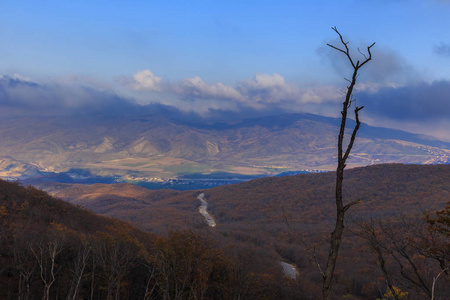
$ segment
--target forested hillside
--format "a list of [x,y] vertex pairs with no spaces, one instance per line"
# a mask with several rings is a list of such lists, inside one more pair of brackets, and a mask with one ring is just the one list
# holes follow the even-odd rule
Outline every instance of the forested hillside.
[[[273,224],[285,225],[284,209],[292,225],[302,229],[312,227],[314,232],[328,232],[327,225],[334,220],[334,171],[325,173],[303,174],[291,176],[261,178],[242,183],[217,187],[204,191],[211,210],[220,225],[225,226],[242,223],[273,227]],[[361,199],[363,203],[352,208],[351,216],[384,217],[395,216],[403,213],[416,214],[443,208],[450,197],[450,165],[413,165],[390,164],[351,169],[346,174],[344,187],[345,199],[349,202]],[[161,232],[172,226],[183,226],[202,223],[203,219],[196,209],[200,204],[196,196],[202,191],[150,190],[129,184],[98,184],[90,185],[51,183],[40,182],[38,186],[55,196],[76,204],[80,204],[99,213],[128,220],[148,231]]]
[[281,266],[263,258],[255,260],[250,249],[244,245],[223,247],[206,235],[188,230],[177,232],[172,231],[163,237],[143,232],[122,221],[97,215],[85,209],[51,197],[46,193],[31,187],[25,187],[0,180],[0,299],[284,299],[302,299],[298,284],[282,275]]
[[[164,234],[171,229],[190,228],[204,232],[221,245],[245,245],[255,256],[273,261],[284,260],[295,264],[302,278],[299,283],[310,295],[320,294],[321,276],[316,263],[323,265],[326,254],[326,247],[334,218],[334,172],[257,179],[243,183],[218,187],[202,191],[181,192],[164,190],[152,191],[130,185],[73,185],[59,184],[42,186],[52,193],[75,203],[79,203],[104,214],[119,217],[130,221],[144,230]],[[336,295],[350,294],[359,299],[374,299],[386,293],[386,275],[381,275],[377,256],[373,252],[372,240],[367,238],[372,227],[378,235],[376,241],[383,247],[382,256],[386,258],[387,268],[396,285],[409,292],[411,299],[427,299],[435,276],[448,265],[449,236],[429,229],[430,224],[426,220],[426,213],[433,217],[435,211],[444,209],[450,198],[450,165],[412,165],[390,164],[351,169],[347,171],[344,181],[345,202],[361,199],[362,203],[350,209],[346,234],[338,265],[335,289]],[[208,209],[217,221],[217,227],[208,228],[203,217],[198,210],[200,203],[196,196],[203,191],[208,202]],[[394,259],[397,245],[404,244],[408,258],[399,258],[401,266]],[[441,298],[448,294],[445,279],[442,275],[436,286],[440,291]],[[420,280],[414,273],[414,268],[422,270]],[[414,263],[413,267],[408,261],[411,257]],[[434,250],[426,254],[425,248]],[[419,287],[416,282],[424,282]]]

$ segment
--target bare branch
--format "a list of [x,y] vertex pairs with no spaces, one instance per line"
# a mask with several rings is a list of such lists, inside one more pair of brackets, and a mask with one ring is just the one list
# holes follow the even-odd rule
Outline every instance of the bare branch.
[[361,67],[372,59],[372,55],[370,50],[375,44],[375,42],[373,43],[369,46],[367,47],[367,51],[369,55],[369,56],[359,67],[359,68]]
[[431,300],[434,300],[435,292],[435,286],[436,282],[441,275],[447,270],[450,268],[447,268],[442,270],[441,271],[437,276],[433,278],[432,291]]
[[[305,246],[307,245],[304,242],[297,234],[292,228],[289,222],[284,209],[284,206],[281,206],[284,218],[287,225],[291,233],[297,240],[299,242]],[[308,248],[307,246],[306,248]]]
[[347,55],[347,52],[333,45],[327,43],[328,46],[343,53]]
[[359,200],[351,202],[344,206],[344,211],[346,211],[351,207],[354,205],[364,202],[360,199]]
[[333,45],[330,44],[326,44],[330,47],[345,54],[349,60],[354,69],[355,68],[356,68],[355,64],[354,64],[352,59],[350,55],[349,49],[347,45],[350,42],[346,42],[344,41],[342,36],[335,26],[331,28],[339,35],[339,37],[341,42],[344,46],[345,47],[345,51]]
[[312,256],[316,265],[317,266],[319,271],[323,278],[324,276],[325,278],[325,274],[322,269],[319,262],[318,262],[315,249],[314,247],[312,251],[310,251],[312,254]]
[[356,107],[354,111],[355,112],[356,126],[355,126],[348,146],[343,158],[343,160],[344,164],[346,160],[347,160],[354,143],[356,136],[356,134],[359,129],[361,122],[360,124],[359,115],[359,111],[363,109],[365,107],[363,106],[359,107]]
[[359,47],[357,49],[360,54],[366,59],[367,59],[367,56],[361,51]]
[[318,261],[316,253],[315,248],[313,248],[311,249],[298,235],[292,228],[289,222],[283,206],[281,206],[284,218],[289,230],[296,240],[305,247],[307,252],[310,252],[314,261],[317,266],[319,271],[322,276],[325,276],[323,272],[319,262]]

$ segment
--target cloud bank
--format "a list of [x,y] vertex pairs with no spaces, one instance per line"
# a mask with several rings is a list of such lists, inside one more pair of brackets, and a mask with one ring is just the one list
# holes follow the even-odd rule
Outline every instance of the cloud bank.
[[163,98],[169,95],[176,96],[179,101],[184,101],[198,104],[213,110],[222,109],[228,109],[236,111],[244,109],[252,109],[262,111],[276,108],[280,110],[300,112],[304,110],[305,106],[321,104],[327,102],[334,102],[342,96],[338,89],[330,86],[322,87],[316,87],[304,89],[285,81],[284,77],[279,74],[275,73],[271,75],[268,74],[256,73],[252,79],[245,79],[240,81],[234,86],[221,83],[208,83],[198,76],[193,77],[180,80],[174,83],[167,81],[163,81],[161,77],[154,75],[150,70],[146,69],[138,72],[131,77],[122,81],[131,89],[139,91],[159,92]]
[[433,82],[417,82],[413,84],[396,87],[383,87],[373,93],[367,92],[359,94],[360,104],[365,106],[364,115],[371,119],[371,124],[377,126],[397,128],[402,130],[430,135],[445,141],[450,141],[450,81],[437,81]]
[[24,113],[46,115],[66,113],[74,113],[95,112],[108,114],[114,112],[127,111],[136,104],[134,104],[120,97],[116,94],[110,91],[105,91],[86,86],[72,85],[63,85],[55,83],[43,85],[34,82],[30,80],[24,80],[20,77],[14,77],[2,76],[0,79],[0,104],[2,107],[2,112],[5,113],[5,108],[9,112],[15,111]]
[[[185,103],[184,110],[191,108],[194,112],[196,107],[203,107],[202,114],[209,117],[223,119],[232,114],[237,118],[244,117],[283,113],[306,112],[338,117],[344,95],[345,85],[340,87],[330,86],[316,86],[303,88],[288,82],[279,74],[266,74],[256,73],[253,78],[241,80],[235,86],[218,83],[207,83],[197,76],[172,83],[155,76],[149,69],[136,73],[128,86],[133,89],[152,91],[157,91],[161,96],[170,95],[177,97],[180,103]],[[357,85],[354,96],[358,99],[358,105],[363,105],[367,108],[361,114],[363,122],[367,120],[371,125],[393,127],[437,136],[448,140],[450,136],[450,130],[446,124],[450,123],[450,81],[427,82],[420,79],[420,75],[404,60],[394,51],[380,51],[374,59],[377,63],[371,64],[363,71],[364,76]]]
[[[172,83],[159,77],[148,70],[138,72],[132,77],[122,81],[130,89],[138,93],[145,98],[149,93],[158,99],[143,104],[130,96],[121,96],[113,90],[80,84],[66,83],[39,84],[24,76],[0,76],[0,116],[7,117],[22,115],[50,116],[57,115],[92,115],[109,118],[132,117],[139,118],[157,115],[177,120],[193,122],[200,121],[223,121],[279,114],[305,112],[338,117],[344,95],[341,91],[346,86],[314,86],[303,88],[288,82],[279,74],[255,74],[253,78],[241,80],[234,86],[221,83],[208,83],[197,76],[180,80]],[[436,135],[445,140],[450,140],[450,81],[416,81],[405,84],[362,82],[357,85],[356,96],[359,105],[364,105],[365,109],[361,113],[361,120],[376,126],[383,126]]]
[[363,104],[370,108],[367,113],[374,116],[395,120],[416,121],[416,122],[427,121],[450,120],[450,81],[436,81],[431,83],[422,82],[411,85],[399,87],[387,87],[381,88],[375,93],[362,93],[360,96]]

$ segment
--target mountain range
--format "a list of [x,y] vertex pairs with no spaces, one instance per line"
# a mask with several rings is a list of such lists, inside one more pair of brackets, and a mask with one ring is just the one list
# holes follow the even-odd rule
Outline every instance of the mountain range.
[[[335,168],[336,144],[339,120],[311,114],[291,114],[254,118],[226,122],[182,121],[156,114],[105,116],[99,114],[73,115],[62,116],[24,116],[4,117],[0,118],[0,176],[8,178],[33,177],[51,173],[66,172],[72,169],[82,169],[92,176],[114,176],[125,179],[146,180],[169,178],[189,174],[213,174],[217,172],[252,175],[264,175],[296,170],[331,170]],[[393,163],[436,164],[450,162],[450,144],[429,137],[392,129],[375,127],[362,124],[348,167],[361,166],[382,163]]]

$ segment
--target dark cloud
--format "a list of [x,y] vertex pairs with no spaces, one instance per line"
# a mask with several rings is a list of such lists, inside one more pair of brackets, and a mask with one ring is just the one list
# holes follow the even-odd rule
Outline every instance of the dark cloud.
[[362,77],[379,83],[394,82],[401,83],[412,82],[420,80],[420,76],[412,66],[413,65],[408,64],[404,58],[400,56],[397,52],[390,50],[374,49],[373,52],[372,60],[362,72]]
[[[405,83],[420,80],[420,75],[403,57],[393,50],[380,48],[376,43],[371,49],[372,56],[372,60],[361,69],[359,73],[359,81],[369,81],[379,83],[390,83],[388,82]],[[317,53],[321,56],[324,62],[330,63],[340,77],[349,78],[353,71],[351,64],[346,55],[328,46],[322,46],[317,49]],[[349,43],[350,54],[354,63],[365,60],[368,57],[367,46],[371,44],[359,46]],[[342,49],[342,43],[338,40],[333,40],[330,44]],[[361,53],[359,52],[358,48],[360,49]]]
[[[321,59],[324,64],[330,64],[340,77],[347,77],[351,75],[352,68],[346,56],[342,53],[324,44],[317,48],[316,52]],[[329,42],[329,44],[334,46],[340,48],[342,44],[339,39],[335,39]],[[349,43],[349,48],[351,45]],[[354,55],[354,53],[351,54]]]
[[450,44],[444,43],[440,43],[440,44],[435,46],[434,48],[434,52],[439,55],[448,56],[450,56]]
[[52,85],[38,84],[30,81],[26,81],[6,76],[0,77],[0,103],[3,111],[8,110],[17,113],[46,115],[71,113],[76,114],[85,114],[100,113],[106,115],[117,114],[126,112],[136,110],[136,104],[118,96],[112,92],[98,90],[90,87],[74,85],[66,85],[50,84]]
[[450,81],[435,81],[437,82],[427,83],[423,82],[411,85],[396,88],[392,87],[381,88],[376,93],[360,93],[358,97],[362,104],[366,106],[365,113],[371,116],[399,121],[430,122],[436,122],[450,120]]

